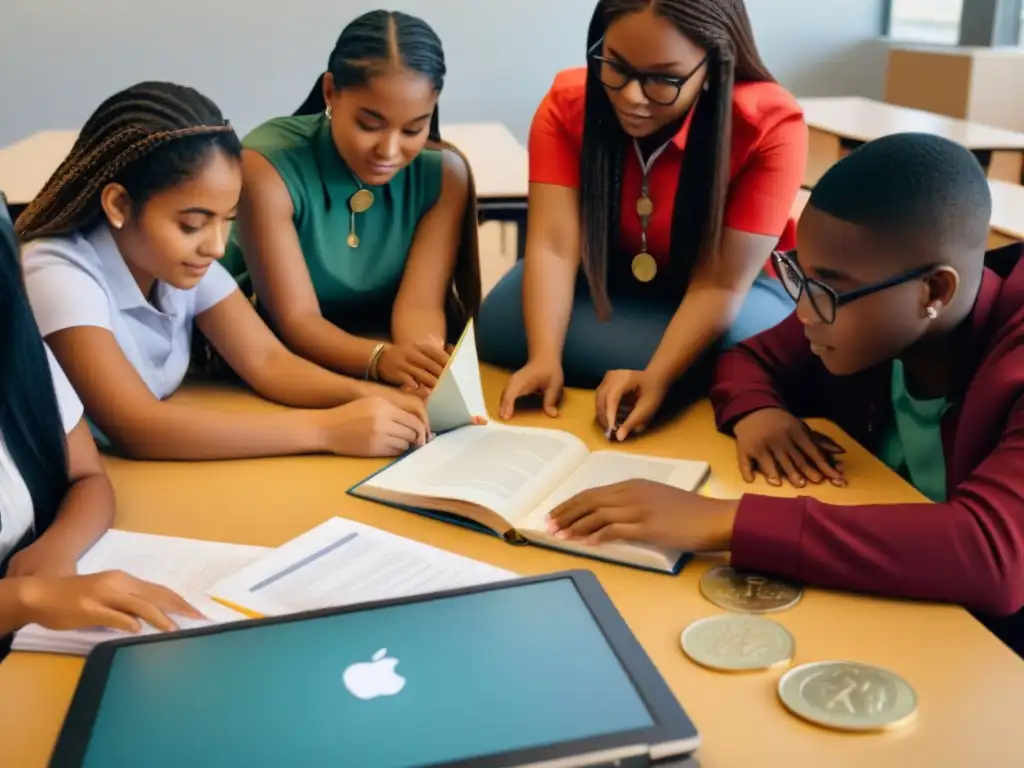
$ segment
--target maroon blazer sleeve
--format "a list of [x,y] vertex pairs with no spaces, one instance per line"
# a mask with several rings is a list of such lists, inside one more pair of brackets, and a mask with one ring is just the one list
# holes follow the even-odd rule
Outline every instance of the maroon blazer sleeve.
[[741,418],[757,410],[773,407],[786,409],[801,417],[808,415],[808,407],[814,398],[815,367],[820,368],[820,363],[811,351],[803,330],[803,326],[795,312],[781,323],[720,354],[716,363],[710,397],[718,427],[722,432],[731,433],[733,425]]
[[772,573],[822,587],[961,604],[986,615],[1012,615],[1024,607],[1024,450],[1024,402],[1017,401],[999,441],[988,457],[955,489],[946,503],[846,506],[827,505],[806,497],[790,499],[745,495],[739,503],[732,540],[732,563],[740,568]]

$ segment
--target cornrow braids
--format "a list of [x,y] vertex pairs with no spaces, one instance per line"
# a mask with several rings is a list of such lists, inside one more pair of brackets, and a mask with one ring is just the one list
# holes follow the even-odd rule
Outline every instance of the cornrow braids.
[[143,82],[121,91],[105,100],[86,122],[71,151],[16,222],[16,230],[23,241],[46,237],[70,235],[90,229],[101,217],[100,193],[109,182],[123,183],[136,208],[140,206],[154,193],[172,186],[190,176],[211,151],[218,149],[234,157],[240,156],[241,146],[234,130],[211,100],[189,87],[163,82]]
[[[403,67],[426,76],[438,92],[442,91],[447,70],[443,47],[440,39],[430,25],[418,17],[395,11],[376,10],[364,14],[354,20],[343,29],[328,60],[327,72],[331,73],[335,89],[364,86],[374,77],[392,67]],[[295,111],[295,116],[321,114],[326,108],[323,87],[324,74],[320,74],[303,104]],[[432,139],[437,140],[437,109],[431,123]]]
[[[720,241],[729,182],[733,87],[736,82],[775,82],[757,50],[752,28],[743,0],[599,0],[588,29],[587,52],[603,38],[608,27],[622,16],[647,10],[673,23],[681,33],[708,51],[706,82],[708,87],[695,104],[673,212],[670,249],[673,255],[665,284],[684,292],[694,265],[717,254]],[[581,196],[580,215],[583,238],[583,267],[599,316],[607,318],[612,308],[607,289],[609,254],[617,240],[623,166],[628,143],[603,86],[595,76],[587,78],[583,143],[581,155]]]

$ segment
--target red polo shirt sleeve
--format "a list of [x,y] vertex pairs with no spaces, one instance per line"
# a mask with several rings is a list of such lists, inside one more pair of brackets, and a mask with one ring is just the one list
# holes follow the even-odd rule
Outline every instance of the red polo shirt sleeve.
[[530,182],[576,188],[580,186],[580,160],[584,109],[583,92],[585,87],[586,69],[577,69],[560,73],[538,108],[532,122],[528,141]]
[[804,178],[808,148],[808,132],[799,104],[783,89],[773,84],[737,84],[735,98],[732,176],[724,219],[724,226],[748,233],[778,237],[783,233],[791,215],[791,210]]

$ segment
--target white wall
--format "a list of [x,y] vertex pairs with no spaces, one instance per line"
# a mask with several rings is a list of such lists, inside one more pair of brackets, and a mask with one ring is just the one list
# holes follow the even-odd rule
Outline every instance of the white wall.
[[[380,7],[380,0],[292,0],[271,4],[239,0],[0,0],[0,147],[40,129],[78,127],[102,99],[121,88],[144,79],[171,80],[191,85],[213,98],[242,133],[271,116],[290,113],[304,99],[345,23],[364,11]],[[391,0],[385,7],[421,15],[435,27],[445,44],[450,73],[441,106],[445,121],[502,121],[524,139],[532,112],[558,69],[583,63],[586,29],[595,0]],[[846,94],[881,96],[885,53],[874,39],[880,31],[880,0],[747,0],[762,52],[777,78],[799,95]]]

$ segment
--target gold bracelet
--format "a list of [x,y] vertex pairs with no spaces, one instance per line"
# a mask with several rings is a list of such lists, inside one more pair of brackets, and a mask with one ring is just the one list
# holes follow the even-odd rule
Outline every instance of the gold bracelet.
[[378,343],[374,348],[371,354],[366,371],[365,376],[366,380],[372,380],[376,381],[378,378],[378,365],[381,357],[386,348],[386,343]]

